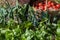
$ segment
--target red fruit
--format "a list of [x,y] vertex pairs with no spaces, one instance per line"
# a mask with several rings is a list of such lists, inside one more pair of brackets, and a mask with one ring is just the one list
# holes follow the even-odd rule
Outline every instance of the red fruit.
[[51,7],[55,9],[56,7],[57,6],[53,6]]
[[43,10],[44,7],[43,6],[39,6],[39,9]]
[[51,6],[54,6],[54,4],[55,3],[51,2]]
[[51,4],[51,1],[48,1],[48,4]]
[[53,9],[57,10],[59,9],[55,6],[53,6]]
[[56,8],[60,8],[60,5],[58,4],[57,3]]
[[49,2],[47,6],[49,7],[47,8],[52,7],[53,3]]
[[50,8],[51,6],[52,5],[48,4],[47,7]]
[[45,6],[43,6],[42,10],[45,10]]
[[57,6],[55,9],[56,10],[58,10]]
[[46,3],[43,7],[44,10],[46,10]]
[[42,3],[38,3],[39,6],[42,6]]

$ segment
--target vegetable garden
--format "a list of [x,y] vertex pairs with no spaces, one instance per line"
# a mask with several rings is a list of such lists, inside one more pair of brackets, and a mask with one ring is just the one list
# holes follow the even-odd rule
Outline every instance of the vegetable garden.
[[0,40],[60,40],[60,0],[0,0]]

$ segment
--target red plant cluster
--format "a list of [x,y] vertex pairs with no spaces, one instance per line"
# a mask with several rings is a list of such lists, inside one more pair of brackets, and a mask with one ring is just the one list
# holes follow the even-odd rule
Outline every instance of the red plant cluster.
[[37,6],[35,2],[34,7],[37,9],[45,10],[49,9],[53,9],[57,10],[60,9],[60,4],[55,3],[51,1],[48,1],[46,4],[46,0],[45,2],[41,2],[37,3]]

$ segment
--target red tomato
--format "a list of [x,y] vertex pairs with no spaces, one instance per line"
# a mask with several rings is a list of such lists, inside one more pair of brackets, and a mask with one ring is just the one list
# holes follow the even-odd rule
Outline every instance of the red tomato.
[[36,4],[35,7],[36,9],[40,9],[44,11],[45,10],[46,11],[47,10],[46,7],[46,5],[48,9],[53,9],[58,10],[60,8],[60,4],[55,5],[53,2],[49,1],[48,2],[47,6],[45,2],[41,3],[42,2],[38,3],[37,2],[37,6]]
[[53,9],[57,10],[59,9],[55,6],[53,6]]
[[44,7],[43,6],[39,6],[39,9],[43,10]]
[[47,7],[50,8],[51,6],[52,5],[48,4]]
[[55,8],[55,10],[58,10],[58,8]]
[[48,4],[51,4],[51,1],[48,1]]
[[57,6],[53,6],[51,7],[55,9],[56,7]]
[[60,8],[60,5],[58,4],[57,3],[56,8]]
[[46,10],[46,3],[43,7],[43,10]]
[[54,4],[55,3],[51,2],[51,6],[54,6]]
[[39,6],[42,6],[42,3],[38,3]]

